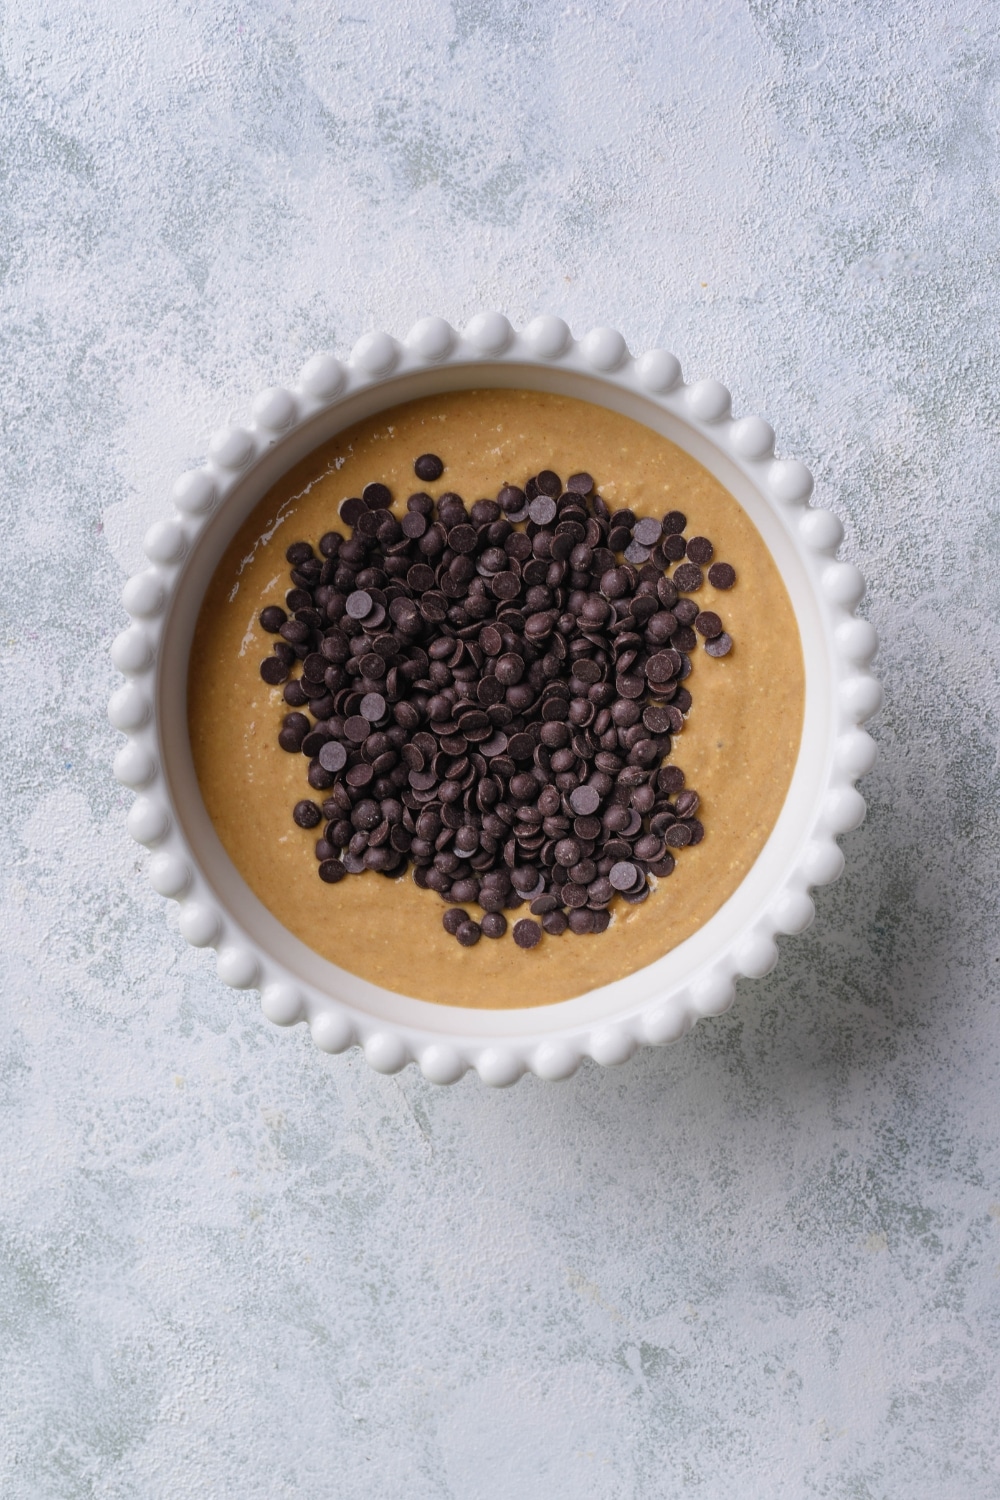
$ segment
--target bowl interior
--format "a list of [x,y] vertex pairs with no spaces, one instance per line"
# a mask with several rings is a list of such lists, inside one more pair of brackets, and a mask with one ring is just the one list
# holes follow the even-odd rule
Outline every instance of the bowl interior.
[[[478,362],[402,375],[346,397],[319,412],[270,447],[227,496],[200,535],[185,564],[166,619],[159,656],[157,702],[161,762],[179,822],[211,894],[227,915],[227,923],[255,941],[275,979],[285,972],[318,997],[331,996],[366,1016],[436,1035],[497,1038],[545,1034],[627,1015],[688,984],[731,940],[750,927],[793,868],[814,823],[827,778],[833,735],[833,673],[817,592],[789,530],[789,522],[738,464],[702,431],[640,393],[592,375],[528,364]],[[785,804],[764,848],[738,889],[708,922],[671,952],[638,972],[569,1001],[518,1010],[484,1010],[435,1005],[375,986],[327,961],[289,932],[258,900],[229,859],[204,806],[194,769],[187,729],[187,669],[194,628],[206,588],[234,532],[283,473],[339,431],[388,407],[445,391],[490,387],[543,390],[601,405],[648,426],[689,453],[731,492],[756,526],[782,574],[798,621],[804,658],[806,691],[802,741]]]

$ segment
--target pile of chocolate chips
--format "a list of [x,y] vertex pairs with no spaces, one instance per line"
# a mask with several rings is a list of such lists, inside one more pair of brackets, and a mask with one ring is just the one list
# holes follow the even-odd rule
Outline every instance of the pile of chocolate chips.
[[[374,483],[339,507],[351,538],[330,530],[315,549],[305,540],[288,547],[292,586],[285,603],[264,608],[259,623],[279,638],[259,669],[265,682],[283,687],[289,711],[278,736],[282,749],[308,757],[308,783],[326,799],[299,801],[292,816],[303,829],[326,823],[316,847],[320,878],[331,883],[369,869],[394,877],[412,860],[414,881],[452,903],[443,924],[465,946],[507,932],[505,912],[529,903],[532,916],[515,922],[512,935],[520,948],[534,947],[543,934],[602,932],[615,894],[635,904],[649,895],[649,878],[671,874],[675,852],[702,839],[697,796],[677,766],[663,764],[692,704],[685,682],[699,635],[709,656],[723,657],[733,646],[718,615],[683,596],[699,591],[714,548],[704,536],[685,540],[686,516],[674,511],[657,520],[607,508],[588,473],[574,474],[564,486],[555,472],[544,471],[468,508],[458,494],[412,494],[402,520],[392,516],[389,488]],[[444,472],[440,458],[426,453],[415,462],[416,477],[431,483]],[[731,565],[717,561],[708,570],[712,586],[727,590],[736,580]],[[474,901],[487,913],[476,923],[460,905]]]

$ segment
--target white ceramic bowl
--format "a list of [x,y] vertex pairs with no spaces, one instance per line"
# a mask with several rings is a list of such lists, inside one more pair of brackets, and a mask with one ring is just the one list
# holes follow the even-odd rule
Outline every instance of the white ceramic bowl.
[[[675,356],[658,349],[633,359],[618,331],[598,327],[576,342],[561,319],[544,315],[517,333],[500,313],[476,317],[461,335],[439,317],[419,321],[403,344],[383,332],[362,337],[345,363],[325,354],[311,358],[292,389],[269,388],[254,400],[252,423],[215,434],[205,464],[182,475],[173,488],[173,512],[150,529],[143,544],[149,567],[129,579],[122,598],[133,622],[113,643],[112,660],[128,681],[110,699],[110,722],[129,737],[115,759],[116,778],[139,793],[127,817],[131,836],[152,850],[148,874],[156,891],[181,903],[179,926],[188,943],[217,950],[218,976],[231,987],[261,989],[265,1015],[280,1026],[306,1021],[319,1048],[336,1053],[358,1044],[374,1069],[391,1074],[415,1059],[428,1079],[447,1084],[472,1067],[490,1085],[510,1085],[527,1069],[548,1080],[570,1076],[585,1054],[602,1064],[622,1063],[640,1043],[663,1044],[679,1038],[697,1020],[729,1008],[737,976],[762,976],[777,962],[776,934],[803,932],[815,915],[808,889],[837,879],[845,863],[835,838],[862,822],[866,805],[852,783],[874,765],[875,744],[859,725],[881,706],[881,687],[868,670],[878,642],[870,624],[852,616],[865,588],[857,567],[833,559],[843,533],[836,515],[808,506],[813,481],[803,463],[774,457],[772,428],[760,417],[731,418],[729,391],[712,379],[685,385]],[[639,420],[679,445],[715,475],[749,513],[780,569],[796,612],[805,657],[806,697],[802,744],[786,802],[766,845],[741,885],[711,920],[667,956],[626,978],[566,1002],[529,1009],[496,1011],[438,1006],[380,988],[326,962],[285,929],[251,892],[226,855],[200,798],[187,735],[186,682],[189,648],[202,596],[225,547],[248,513],[286,470],[342,428],[397,403],[443,391],[484,386],[531,388],[581,398]]]

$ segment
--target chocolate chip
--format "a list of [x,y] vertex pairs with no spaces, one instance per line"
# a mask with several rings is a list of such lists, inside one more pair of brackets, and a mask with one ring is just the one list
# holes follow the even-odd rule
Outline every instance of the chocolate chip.
[[381,720],[385,715],[387,706],[385,698],[381,694],[374,692],[369,692],[363,696],[359,708],[360,716],[370,723],[375,723]]
[[293,810],[293,819],[298,826],[304,829],[310,829],[317,826],[322,816],[320,809],[315,802],[309,799],[305,799],[297,802]]
[[686,546],[687,557],[694,563],[703,566],[710,562],[714,552],[713,546],[709,539],[701,536],[696,536],[688,540]]
[[362,492],[362,498],[368,508],[372,510],[390,508],[392,503],[391,491],[383,484],[374,482],[366,485]]
[[404,536],[412,540],[416,540],[423,536],[429,526],[426,516],[416,509],[407,513],[402,519],[400,523]]
[[596,929],[596,914],[588,908],[572,909],[568,917],[568,924],[571,931],[577,934],[592,934]]
[[364,501],[359,497],[350,497],[341,502],[339,513],[341,519],[348,525],[355,526],[360,517],[367,509]]
[[499,912],[486,912],[479,925],[483,935],[492,939],[502,938],[506,933],[508,925],[506,918]]
[[601,798],[595,787],[588,785],[583,785],[573,790],[569,796],[570,805],[575,813],[582,817],[586,817],[595,813],[600,806]]
[[519,682],[524,672],[524,659],[515,653],[507,653],[499,658],[496,664],[495,674],[498,681],[505,686],[511,686]]
[[567,492],[585,497],[591,495],[594,489],[594,480],[589,473],[582,471],[570,476],[566,484]]
[[513,937],[516,944],[523,949],[532,949],[541,941],[542,929],[538,923],[528,918],[523,918],[515,923],[513,929]]
[[633,540],[648,548],[652,548],[658,541],[661,535],[661,525],[654,518],[646,517],[638,520],[633,530]]
[[662,517],[662,531],[665,536],[669,536],[683,533],[687,526],[687,517],[679,511],[671,511]]
[[728,563],[718,562],[711,566],[708,573],[709,582],[714,588],[725,591],[731,588],[736,580],[736,572]]
[[691,830],[684,822],[675,822],[664,830],[663,838],[666,845],[672,848],[684,848],[691,842]]
[[530,519],[540,526],[546,526],[555,519],[557,512],[557,506],[555,501],[550,495],[542,493],[538,495],[530,504],[528,508]]
[[637,884],[640,878],[640,873],[635,865],[627,861],[620,861],[613,865],[609,873],[608,877],[613,888],[620,892],[626,892],[632,890]]
[[278,686],[289,677],[289,665],[276,656],[264,658],[260,665],[260,675],[264,682],[271,686]]
[[662,707],[650,706],[644,710],[642,717],[643,725],[653,734],[666,734],[672,731],[671,717],[668,710]]
[[541,470],[534,480],[538,491],[551,497],[557,497],[562,489],[561,480],[555,472],[550,470]]
[[678,766],[669,765],[662,768],[657,775],[657,786],[659,791],[665,795],[672,795],[685,787],[685,774]]
[[692,563],[683,563],[674,570],[672,577],[675,585],[680,592],[693,592],[701,588],[703,581],[703,574],[701,568]]
[[474,946],[479,940],[482,934],[480,925],[473,920],[465,920],[456,930],[454,934],[461,945],[467,947]]
[[285,610],[278,606],[271,605],[264,608],[259,614],[259,623],[264,630],[269,633],[278,633],[288,618]]
[[336,773],[343,769],[347,762],[347,752],[342,744],[335,740],[328,740],[319,751],[318,758],[320,764],[325,771]]
[[361,744],[368,736],[370,732],[370,722],[358,713],[347,718],[344,725],[344,732],[350,740],[356,744]]
[[435,454],[428,453],[419,456],[415,461],[413,466],[416,477],[424,482],[435,482],[441,477],[444,471],[444,462]]
[[344,878],[349,871],[346,863],[337,858],[332,858],[319,863],[318,873],[321,880],[329,884],[337,883]]
[[526,505],[526,496],[524,491],[515,486],[505,485],[498,491],[497,500],[503,511],[509,515],[520,511]]
[[696,617],[694,623],[695,630],[709,641],[719,636],[722,632],[722,622],[719,616],[711,611],[702,611]]
[[348,595],[346,602],[346,612],[353,619],[361,621],[371,613],[374,602],[370,594],[364,590],[356,590]]
[[478,544],[478,538],[475,528],[467,524],[461,523],[452,527],[448,534],[448,544],[456,553],[467,554],[474,552]]
[[449,909],[443,914],[442,924],[446,932],[453,936],[457,935],[459,928],[469,920],[468,912],[458,907]]
[[731,638],[725,631],[705,644],[705,653],[714,658],[720,658],[728,654],[732,648],[733,643]]

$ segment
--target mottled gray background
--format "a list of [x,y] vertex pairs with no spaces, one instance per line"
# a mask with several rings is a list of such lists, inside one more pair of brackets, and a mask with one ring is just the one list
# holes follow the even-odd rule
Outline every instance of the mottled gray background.
[[[0,1099],[0,1495],[6,1500],[415,1497],[419,1500],[732,1500],[993,1500],[1000,1492],[996,1381],[1000,1306],[997,983],[998,361],[998,6],[970,0],[567,2],[563,0],[298,0],[10,0],[2,27],[0,270],[2,276],[4,989]],[[848,875],[819,898],[819,922],[765,981],[742,984],[735,1009],[677,1046],[555,1086],[529,1079],[507,1093],[381,1076],[263,1023],[255,996],[226,991],[147,885],[108,766],[118,740],[104,718],[120,588],[173,477],[262,386],[293,377],[306,354],[437,311],[459,324],[485,307],[621,326],[635,351],[664,342],[692,375],[724,378],[739,412],[762,411],[847,523],[845,553],[866,570],[888,692],[866,826],[846,840]]]

